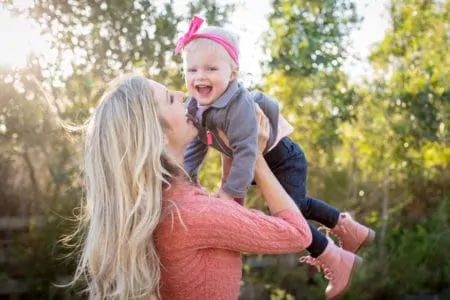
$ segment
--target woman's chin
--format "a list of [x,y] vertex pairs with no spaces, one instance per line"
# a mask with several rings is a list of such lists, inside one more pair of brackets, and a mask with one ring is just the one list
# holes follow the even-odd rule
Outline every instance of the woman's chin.
[[194,126],[193,125],[193,130],[192,139],[194,139],[198,134],[198,129]]

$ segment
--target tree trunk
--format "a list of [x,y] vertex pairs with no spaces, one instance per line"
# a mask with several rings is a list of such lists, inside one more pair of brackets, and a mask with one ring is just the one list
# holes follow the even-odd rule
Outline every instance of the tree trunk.
[[39,184],[36,177],[36,172],[30,158],[28,151],[28,149],[24,149],[22,156],[29,170],[29,176],[34,194],[34,196],[28,208],[28,214],[33,214],[37,204],[40,202],[41,196],[39,185]]
[[[389,216],[389,197],[390,175],[389,168],[387,165],[385,168],[383,186],[382,212],[381,216],[383,221],[381,230],[380,231],[380,245],[384,245],[384,241],[388,226]],[[380,253],[384,258],[384,247],[382,247]]]

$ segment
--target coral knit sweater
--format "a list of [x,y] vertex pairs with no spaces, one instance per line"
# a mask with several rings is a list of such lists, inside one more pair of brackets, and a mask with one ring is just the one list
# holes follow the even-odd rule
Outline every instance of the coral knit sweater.
[[293,210],[284,210],[273,216],[269,216],[259,211],[245,208],[235,202],[213,197],[199,188],[181,181],[175,181],[169,190],[164,192],[162,219],[155,233],[155,242],[162,264],[161,293],[163,300],[238,299],[241,275],[241,252],[268,254],[291,253],[301,251],[310,245],[312,239],[310,230],[301,213]]

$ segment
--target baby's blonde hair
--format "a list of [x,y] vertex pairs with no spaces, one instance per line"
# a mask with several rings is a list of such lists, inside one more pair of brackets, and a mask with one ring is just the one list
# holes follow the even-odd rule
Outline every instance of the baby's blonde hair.
[[161,274],[159,257],[153,239],[153,234],[159,222],[162,208],[162,187],[175,172],[182,169],[165,151],[163,130],[165,126],[158,113],[158,106],[149,80],[142,76],[129,74],[117,78],[107,89],[86,127],[85,158],[85,171],[86,199],[82,211],[80,229],[84,234],[82,244],[82,252],[75,275],[74,282],[82,278],[87,279],[89,299],[144,299],[159,298],[159,286]]
[[[183,54],[183,66],[186,71],[186,53],[192,51],[196,51],[200,47],[210,47],[216,51],[218,51],[224,57],[230,61],[231,67],[233,71],[238,71],[238,66],[225,49],[224,47],[217,42],[206,38],[199,38],[193,40],[184,47]],[[207,33],[214,34],[220,36],[230,42],[235,48],[239,57],[239,36],[232,32],[223,28],[215,26],[209,26],[199,30],[198,33]]]

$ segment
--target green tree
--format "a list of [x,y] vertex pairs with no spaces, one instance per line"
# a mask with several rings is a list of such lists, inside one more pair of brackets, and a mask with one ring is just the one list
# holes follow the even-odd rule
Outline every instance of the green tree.
[[[432,144],[445,142],[448,138],[449,133],[450,97],[450,87],[448,80],[450,73],[449,63],[450,59],[449,51],[450,47],[449,29],[450,11],[450,1],[396,1],[391,2],[391,10],[392,28],[371,56],[371,60],[381,73],[389,75],[385,82],[384,98],[388,99],[389,111],[399,116],[392,120],[391,126],[398,135],[397,155],[409,163],[420,162],[415,158],[424,154],[420,152]],[[427,168],[425,164],[419,164],[418,169]]]
[[374,209],[370,218],[378,224],[379,245],[372,250],[365,272],[356,279],[357,283],[348,298],[357,297],[361,299],[397,298],[406,294],[425,293],[448,297],[444,290],[448,287],[449,269],[444,267],[447,257],[439,249],[448,243],[449,194],[446,186],[450,176],[448,169],[450,154],[448,139],[449,94],[448,69],[450,41],[448,34],[450,1],[393,0],[390,4],[391,27],[387,31],[385,37],[373,52],[370,59],[377,72],[377,78],[358,91],[362,101],[355,107],[357,123],[340,125],[344,153],[353,144],[357,159],[357,173],[360,178],[359,187],[364,193],[364,206]]
[[449,61],[450,38],[448,34],[450,1],[396,1],[391,2],[390,10],[392,25],[385,37],[372,54],[370,59],[380,75],[375,84],[373,103],[385,109],[386,131],[392,132],[389,139],[390,165],[390,172],[396,174],[397,180],[394,184],[406,185],[408,192],[406,197],[402,197],[392,204],[404,207],[403,211],[409,217],[425,215],[436,206],[436,201],[445,201],[445,182],[449,177],[448,167],[450,160],[450,150],[448,140],[449,133],[450,97],[450,85],[447,79],[450,74]]
[[270,70],[282,70],[289,75],[307,77],[317,73],[328,72],[339,69],[345,59],[346,51],[346,39],[349,33],[359,21],[356,13],[354,1],[347,1],[330,0],[325,1],[283,0],[274,0],[271,5],[273,10],[269,16],[270,25],[272,29],[268,34],[265,47],[270,54],[269,66]]
[[340,69],[345,58],[349,32],[356,27],[360,19],[357,15],[354,2],[331,0],[326,1],[278,0],[272,2],[273,11],[269,16],[269,21],[271,28],[265,39],[265,52],[271,55],[265,66],[267,70],[265,90],[282,104],[284,113],[297,130],[293,135],[293,139],[301,143],[310,159],[312,167],[311,172],[321,169],[315,167],[332,165],[334,158],[334,150],[340,142],[337,130],[339,122],[354,119],[353,108],[357,99],[354,88],[348,83],[347,77]]
[[[347,195],[348,180],[344,170],[340,169],[338,163],[338,149],[342,142],[339,133],[339,127],[342,122],[353,122],[356,113],[354,107],[361,97],[357,96],[357,89],[349,84],[347,77],[340,68],[347,55],[346,50],[349,32],[358,25],[359,18],[356,14],[354,1],[340,1],[330,0],[324,1],[276,0],[272,2],[272,10],[268,17],[270,29],[265,37],[264,52],[268,54],[268,61],[263,64],[266,76],[263,85],[265,91],[279,101],[282,107],[282,113],[295,129],[290,138],[301,144],[306,153],[309,163],[308,193],[312,195],[325,197],[327,202],[334,203],[341,202]],[[266,267],[266,272],[251,271],[246,274],[246,280],[264,283],[267,294],[280,294],[279,288],[300,299],[323,298],[325,283],[320,274],[313,275],[303,268]]]

